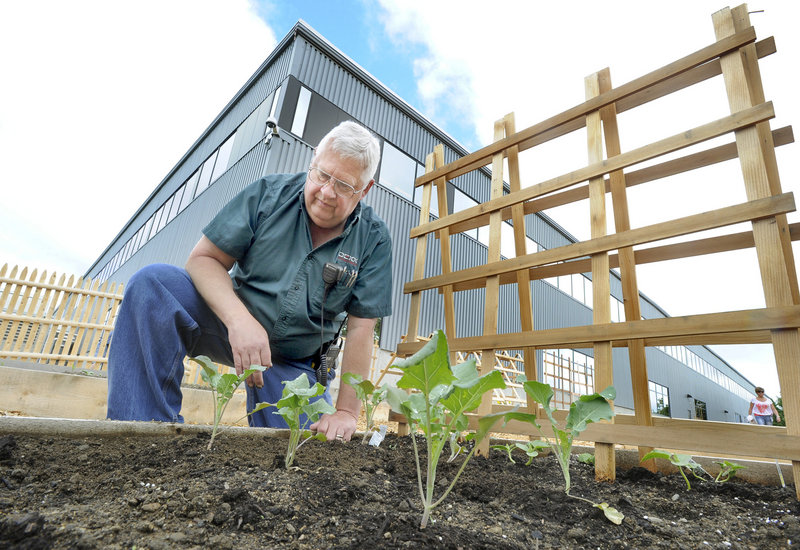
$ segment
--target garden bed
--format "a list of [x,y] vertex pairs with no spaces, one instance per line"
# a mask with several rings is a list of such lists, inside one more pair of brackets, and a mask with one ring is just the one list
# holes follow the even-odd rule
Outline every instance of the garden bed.
[[[353,443],[310,442],[299,449],[294,469],[286,470],[282,466],[286,440],[267,430],[235,429],[219,437],[213,451],[207,452],[208,430],[171,426],[169,435],[99,435],[90,437],[0,432],[0,548],[279,548],[302,549],[337,548],[490,548],[494,549],[555,548],[784,548],[800,540],[799,506],[792,487],[759,486],[735,479],[725,484],[694,481],[690,492],[680,475],[654,474],[639,468],[619,472],[615,484],[595,483],[591,465],[572,463],[573,494],[608,503],[626,515],[621,525],[611,524],[598,509],[564,495],[561,472],[552,456],[536,458],[530,467],[520,454],[513,465],[504,453],[493,450],[489,458],[473,457],[452,492],[432,516],[433,522],[420,531],[421,510],[410,437],[388,436],[379,448]],[[439,466],[439,485],[452,479],[460,464],[459,460]]]

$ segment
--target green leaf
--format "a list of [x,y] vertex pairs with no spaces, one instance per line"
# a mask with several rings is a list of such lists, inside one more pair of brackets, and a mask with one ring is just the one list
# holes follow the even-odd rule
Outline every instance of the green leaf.
[[475,444],[478,445],[496,423],[503,419],[505,413],[499,412],[495,413],[490,413],[478,419],[478,428],[475,433]]
[[670,454],[663,451],[653,450],[644,455],[639,462],[643,462],[647,460],[654,459],[658,458],[666,460],[670,460]]
[[516,420],[527,423],[531,423],[540,428],[541,427],[536,421],[537,418],[535,414],[519,411],[510,411],[506,413],[505,423],[511,420]]
[[451,368],[456,379],[453,383],[454,386],[462,388],[466,388],[475,384],[479,379],[479,371],[478,371],[475,359],[471,359],[465,362],[457,364]]
[[580,396],[579,400],[571,404],[569,413],[567,417],[566,428],[572,432],[573,437],[577,436],[580,432],[584,431],[589,423],[595,422],[601,420],[610,420],[614,415],[612,408],[604,396],[598,393]]
[[[457,415],[476,409],[481,403],[483,394],[494,389],[504,389],[506,386],[501,372],[494,370],[481,377],[476,377],[473,381],[470,376],[471,384],[466,387],[456,385],[450,395],[440,401],[452,414]],[[473,361],[471,365],[471,370],[477,374],[477,369]],[[468,363],[462,363],[463,366]]]
[[594,504],[594,507],[601,509],[604,513],[606,518],[616,525],[620,525],[624,519],[624,515],[620,512],[614,508],[609,506],[607,503],[604,502],[599,504]]
[[299,397],[313,397],[320,394],[319,392],[320,384],[316,383],[312,386],[304,372],[295,379],[288,381],[283,381],[286,391]]
[[225,373],[227,374],[220,375],[216,384],[216,388],[219,394],[224,397],[226,402],[232,396],[235,390],[241,382],[241,381],[237,375],[232,373]]
[[212,387],[216,387],[211,382],[214,376],[218,374],[217,366],[210,360],[210,358],[204,355],[202,355],[195,357],[190,357],[191,360],[201,366],[201,378]]
[[579,462],[591,465],[595,465],[595,457],[593,454],[589,453],[581,453],[576,456],[576,457]]
[[335,407],[327,402],[323,399],[319,399],[302,407],[302,410],[311,422],[315,422],[321,414],[332,414],[336,412]]
[[408,393],[393,386],[387,386],[386,400],[391,408],[395,413],[403,414],[401,404],[407,402],[410,397]]
[[403,370],[404,374],[397,383],[398,388],[409,389],[416,389],[428,395],[439,385],[449,386],[455,380],[449,362],[448,346],[443,332],[439,329],[425,346],[412,356],[404,360],[396,361],[395,366]]
[[526,381],[523,385],[524,390],[532,399],[543,407],[545,413],[553,424],[556,425],[556,422],[552,415],[552,410],[550,404],[550,402],[554,394],[552,388],[547,384],[532,380],[530,381]]
[[275,406],[275,404],[273,404],[265,402],[260,402],[258,403],[257,403],[249,414],[252,414],[259,411],[264,409],[265,408]]

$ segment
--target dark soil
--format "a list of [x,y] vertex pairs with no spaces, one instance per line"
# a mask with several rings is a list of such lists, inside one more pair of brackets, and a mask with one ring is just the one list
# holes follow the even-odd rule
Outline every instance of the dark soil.
[[[212,453],[206,450],[207,435],[67,439],[58,437],[0,436],[0,548],[151,548],[288,549],[353,548],[540,549],[555,548],[695,548],[771,549],[789,547],[800,540],[799,507],[792,488],[763,487],[736,480],[723,484],[695,481],[690,492],[679,475],[660,476],[638,468],[618,473],[616,483],[595,483],[592,466],[572,463],[573,494],[617,507],[626,516],[621,526],[610,523],[599,509],[564,495],[562,477],[553,456],[538,458],[528,467],[521,455],[513,465],[503,453],[494,450],[489,458],[473,458],[451,494],[433,513],[433,522],[420,531],[421,510],[410,437],[389,436],[378,449],[357,443],[312,442],[300,448],[295,467],[287,471],[281,466],[287,440],[271,438],[238,438],[221,434]],[[452,480],[460,464],[460,460],[439,465],[439,484]]]

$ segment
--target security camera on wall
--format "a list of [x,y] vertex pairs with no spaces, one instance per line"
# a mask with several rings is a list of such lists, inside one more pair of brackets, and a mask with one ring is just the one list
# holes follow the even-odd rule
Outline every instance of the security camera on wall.
[[266,121],[266,124],[268,132],[267,137],[267,141],[273,137],[279,137],[279,131],[277,119],[273,116],[269,116]]

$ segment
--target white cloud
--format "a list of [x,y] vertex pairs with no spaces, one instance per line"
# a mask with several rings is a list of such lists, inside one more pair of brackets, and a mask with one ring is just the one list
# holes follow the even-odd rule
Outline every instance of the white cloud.
[[[0,69],[5,84],[0,87],[0,150],[4,159],[1,181],[0,234],[3,238],[0,261],[82,274],[252,73],[277,43],[274,35],[246,0],[218,1],[200,0],[119,2],[93,1],[4,2],[0,7]],[[27,240],[15,247],[22,234]]]

